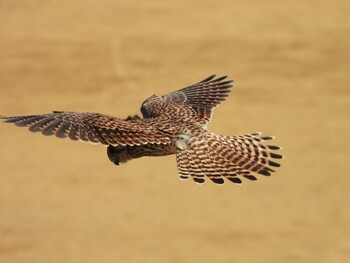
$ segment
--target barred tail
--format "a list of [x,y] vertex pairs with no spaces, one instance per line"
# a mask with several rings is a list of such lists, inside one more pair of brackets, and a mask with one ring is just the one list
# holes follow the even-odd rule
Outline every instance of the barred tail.
[[280,164],[272,160],[275,159],[280,159],[284,156],[273,152],[282,148],[270,145],[264,145],[263,142],[275,138],[270,136],[260,137],[261,133],[256,133],[238,136],[221,136],[210,133],[200,136],[195,136],[190,138],[187,142],[187,146],[177,150],[177,162],[180,179],[185,180],[191,177],[196,182],[200,184],[204,183],[207,178],[218,184],[223,184],[226,179],[234,183],[241,184],[243,178],[251,180],[257,180],[254,174],[260,174],[266,176],[270,176],[274,171],[271,167],[280,167]]

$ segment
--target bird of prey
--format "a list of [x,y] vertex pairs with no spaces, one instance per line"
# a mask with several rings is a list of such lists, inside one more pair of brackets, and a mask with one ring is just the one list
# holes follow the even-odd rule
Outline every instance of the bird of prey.
[[217,184],[223,184],[226,180],[238,184],[242,183],[242,178],[256,180],[256,174],[268,176],[275,171],[271,168],[281,166],[273,159],[282,159],[282,155],[275,153],[280,147],[262,143],[275,137],[261,135],[261,133],[253,133],[244,135],[232,136],[215,135],[208,130],[207,125],[213,114],[213,109],[228,97],[233,81],[227,80],[227,76],[217,77],[213,75],[197,83],[162,96],[153,95],[143,102],[141,108],[142,117],[136,115],[123,119],[97,113],[84,112],[54,111],[48,114],[22,116],[2,117],[3,121],[21,127],[28,127],[31,132],[40,132],[44,135],[54,135],[59,138],[68,138],[72,140],[100,144],[107,146],[107,154],[111,162],[117,165],[133,159],[145,156],[162,156],[175,154],[180,179],[185,180],[191,178],[198,184],[204,183],[207,178]]

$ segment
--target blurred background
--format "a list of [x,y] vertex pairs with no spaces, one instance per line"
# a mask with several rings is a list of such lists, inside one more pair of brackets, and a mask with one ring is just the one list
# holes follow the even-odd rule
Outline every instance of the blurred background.
[[210,182],[200,186],[191,181],[179,181],[174,156],[139,159],[118,167],[109,162],[104,147],[72,142],[30,133],[10,125],[0,124],[0,262],[226,262],[350,262],[350,177],[347,165],[349,161],[350,107],[349,73],[350,49],[350,34],[349,1],[223,1],[180,1],[55,0],[48,1],[0,0],[0,113],[4,115],[21,115],[47,113],[53,110],[92,111],[123,117],[138,113],[142,101],[154,93],[161,95],[197,82],[212,74],[226,75],[235,80],[235,86],[228,100],[216,109],[210,130],[218,134],[233,135],[260,131],[277,137],[275,144],[283,146],[286,158],[277,173],[269,178],[260,176],[257,182],[246,181],[240,186],[228,183],[221,187]]

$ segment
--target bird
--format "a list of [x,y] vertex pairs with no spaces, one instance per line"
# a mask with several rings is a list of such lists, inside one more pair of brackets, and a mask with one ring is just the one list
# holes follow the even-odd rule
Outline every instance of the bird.
[[264,136],[259,132],[242,135],[227,136],[214,134],[208,130],[208,124],[212,118],[214,109],[227,99],[233,85],[233,80],[229,80],[226,76],[219,77],[212,75],[194,84],[162,96],[152,95],[142,103],[141,108],[142,117],[138,115],[131,115],[124,119],[98,113],[86,112],[56,111],[47,114],[18,116],[1,116],[2,121],[6,123],[12,123],[19,127],[26,127],[32,132],[40,132],[44,135],[49,136],[54,135],[59,138],[68,138],[74,141],[80,141],[107,146],[107,155],[110,161],[116,165],[145,156],[152,156],[157,157],[169,155],[176,155],[177,170],[181,180],[191,179],[198,184],[202,184],[209,179],[216,184],[223,185],[226,181],[241,185],[243,179],[255,181],[258,175],[270,176],[280,164],[276,159],[282,159],[283,155],[276,153],[281,147],[264,143],[276,137],[270,136]]

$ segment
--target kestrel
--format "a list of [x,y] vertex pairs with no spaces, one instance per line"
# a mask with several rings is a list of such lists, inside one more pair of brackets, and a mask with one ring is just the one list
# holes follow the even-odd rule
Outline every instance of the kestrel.
[[232,136],[215,135],[208,130],[207,125],[213,115],[213,109],[228,97],[233,81],[227,80],[226,76],[217,78],[213,75],[195,84],[163,96],[153,95],[143,102],[141,108],[142,118],[137,115],[123,119],[109,116],[98,113],[82,112],[54,111],[48,114],[6,117],[1,117],[6,123],[12,123],[20,127],[28,127],[31,132],[40,132],[44,135],[54,135],[59,138],[68,138],[72,140],[106,145],[109,159],[116,165],[145,156],[162,156],[176,154],[177,165],[180,179],[185,180],[192,178],[196,183],[201,184],[208,178],[216,184],[223,184],[226,179],[234,183],[241,184],[244,177],[250,180],[256,180],[255,174],[268,176],[275,171],[271,168],[281,166],[272,159],[280,159],[284,156],[273,152],[281,148],[277,146],[266,145],[262,142],[275,138],[268,136],[262,137],[260,133]]

